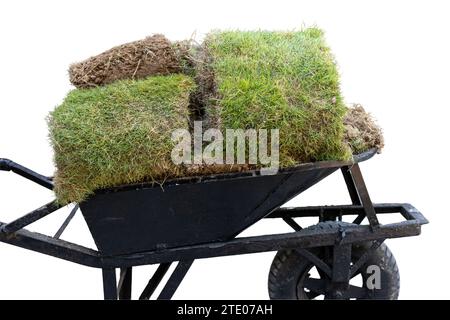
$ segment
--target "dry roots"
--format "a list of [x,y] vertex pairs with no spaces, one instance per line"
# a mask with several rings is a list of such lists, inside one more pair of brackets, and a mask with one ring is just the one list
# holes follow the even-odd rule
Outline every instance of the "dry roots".
[[140,79],[152,75],[163,75],[180,72],[181,70],[180,58],[171,42],[162,35],[157,34],[138,41],[132,42],[115,47],[96,56],[94,56],[82,62],[72,64],[69,69],[69,74],[71,83],[78,88],[85,88],[108,84],[120,79]]
[[376,123],[370,114],[366,112],[362,106],[358,104],[356,104],[350,107],[344,119],[345,131],[344,140],[351,148],[353,153],[356,154],[375,147],[379,152],[384,146],[384,141],[381,128]]

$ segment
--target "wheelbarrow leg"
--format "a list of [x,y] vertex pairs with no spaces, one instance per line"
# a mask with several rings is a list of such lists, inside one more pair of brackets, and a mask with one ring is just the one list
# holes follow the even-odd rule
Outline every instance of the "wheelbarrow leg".
[[117,300],[117,286],[115,270],[114,268],[108,268],[106,269],[102,269],[103,281],[104,299],[107,300]]
[[162,280],[164,276],[167,272],[171,265],[171,263],[163,263],[161,264],[160,264],[155,272],[149,281],[139,298],[139,300],[149,300],[152,295]]
[[329,290],[325,296],[326,299],[341,299],[345,298],[344,294],[349,288],[350,275],[351,263],[351,254],[352,244],[336,244],[333,248],[333,256],[332,277]]
[[351,166],[341,168],[353,205],[363,205],[364,213],[359,216],[352,222],[359,225],[366,216],[368,220],[372,229],[373,230],[379,227],[379,223],[373,204],[371,200],[366,186],[358,163]]
[[128,268],[123,268],[122,267],[118,286],[118,290],[119,300],[131,300],[132,279],[132,268],[130,267]]
[[351,199],[353,205],[361,205],[361,203],[356,186],[351,173],[351,167],[347,166],[341,168],[342,173],[348,190],[349,195]]
[[190,260],[186,261],[180,261],[171,276],[158,297],[158,300],[170,300],[173,296],[176,291],[190,268],[194,260]]

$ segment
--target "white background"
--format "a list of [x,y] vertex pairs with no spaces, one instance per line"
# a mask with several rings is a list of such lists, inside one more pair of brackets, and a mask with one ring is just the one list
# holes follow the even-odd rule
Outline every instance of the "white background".
[[[48,175],[53,174],[52,151],[48,142],[45,118],[72,88],[66,71],[70,63],[81,60],[118,44],[142,38],[153,33],[163,33],[173,40],[189,38],[194,31],[199,39],[210,29],[291,29],[313,24],[323,28],[340,66],[342,90],[347,102],[360,102],[377,117],[384,131],[387,146],[381,154],[361,166],[374,202],[411,202],[429,218],[431,224],[425,226],[420,237],[392,240],[388,242],[397,259],[401,274],[401,299],[449,298],[448,252],[450,225],[448,182],[450,177],[448,164],[450,52],[449,41],[450,22],[448,1],[223,1],[18,1],[0,1],[0,157],[8,158]],[[101,274],[102,272],[0,243],[0,299],[102,299]],[[261,254],[196,261],[176,295],[176,299],[267,299],[267,275],[274,253]],[[52,199],[51,193],[13,174],[0,172],[0,221],[9,221]],[[333,175],[294,200],[295,204],[336,204],[349,202],[340,175]],[[62,238],[94,246],[82,218],[79,213]],[[67,210],[33,225],[32,230],[53,233],[65,217]],[[271,233],[290,230],[282,224],[261,222],[244,234]],[[136,268],[134,296],[143,288],[154,267]]]

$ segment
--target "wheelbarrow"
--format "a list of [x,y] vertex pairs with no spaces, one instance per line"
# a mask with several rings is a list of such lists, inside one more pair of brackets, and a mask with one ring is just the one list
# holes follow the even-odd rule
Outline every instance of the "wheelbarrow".
[[[274,251],[278,251],[270,268],[268,284],[270,298],[279,299],[397,299],[399,290],[399,274],[394,257],[384,243],[386,239],[420,235],[422,224],[428,223],[425,217],[410,204],[396,203],[372,204],[358,164],[374,156],[376,149],[353,156],[352,161],[323,161],[282,169],[273,175],[263,175],[258,171],[221,174],[202,177],[174,179],[159,185],[141,183],[99,190],[87,200],[75,206],[54,236],[27,231],[24,227],[62,208],[55,200],[9,223],[0,223],[0,241],[86,266],[102,269],[104,299],[131,299],[132,271],[134,266],[159,264],[139,298],[150,299],[173,263],[178,263],[160,292],[158,299],[171,299],[194,261],[198,259]],[[281,207],[287,202],[337,170],[342,172],[352,203],[347,205],[304,207]],[[78,209],[82,212],[97,247],[95,250],[59,239]],[[241,232],[262,219],[281,219],[292,228],[294,232],[246,237],[237,237]],[[0,158],[0,170],[11,171],[48,189],[53,189],[52,178],[41,175],[10,160]],[[396,223],[380,224],[378,215],[400,213],[403,218]],[[300,227],[300,219],[306,217],[318,217],[318,224],[305,228]],[[356,277],[363,278],[360,285],[351,284]],[[119,282],[116,277],[116,269],[120,269]],[[344,217],[353,223],[342,222]]]

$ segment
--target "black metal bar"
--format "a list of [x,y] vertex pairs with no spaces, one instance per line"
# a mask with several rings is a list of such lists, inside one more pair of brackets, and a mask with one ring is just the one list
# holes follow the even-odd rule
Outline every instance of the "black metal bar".
[[[358,215],[362,214],[364,217],[364,209],[362,206],[350,205],[333,205],[329,206],[318,206],[296,207],[285,207],[277,209],[264,218],[280,218],[289,217],[293,218],[312,217],[323,215],[329,216],[350,215]],[[380,204],[373,204],[376,214],[383,214],[400,213],[406,220],[415,220],[422,225],[430,222],[414,207],[410,204],[406,203],[382,203]]]
[[[182,247],[164,250],[113,257],[104,257],[102,260],[105,266],[117,266],[124,267],[169,262],[174,261],[205,258],[262,252],[275,251],[292,248],[308,248],[324,246],[333,246],[340,238],[340,231],[332,229],[318,231],[305,229],[301,231],[284,234],[269,235],[243,238],[237,238],[230,241],[210,243],[206,244]],[[350,226],[346,228],[346,235],[341,244],[375,240],[382,238],[393,238],[420,235],[420,225],[415,221],[403,221],[405,222],[384,225],[373,232],[369,226]]]
[[361,201],[360,199],[351,174],[351,168],[350,166],[346,166],[341,168],[341,171],[343,175],[349,194],[350,197],[353,205],[361,205]]
[[410,204],[406,203],[401,205],[400,212],[402,215],[406,220],[414,220],[418,222],[418,223],[422,225],[424,224],[428,224],[429,222],[417,209]]
[[356,189],[364,209],[365,214],[369,222],[372,229],[378,228],[380,224],[377,218],[375,210],[367,189],[360,169],[358,164],[354,164],[351,168],[351,173],[354,183]]
[[170,261],[169,263],[164,263],[160,264],[155,272],[144,289],[139,298],[139,300],[149,300],[152,295],[160,283],[167,272],[171,265]]
[[158,297],[158,300],[170,300],[173,296],[190,268],[194,260],[187,260],[185,261],[180,261],[169,279]]
[[379,240],[375,240],[370,248],[359,258],[357,262],[353,264],[350,270],[350,278],[352,278],[356,273],[364,264],[374,251],[378,249],[380,245],[384,242],[384,238]]
[[43,175],[37,173],[8,159],[0,159],[0,171],[11,171],[19,175],[40,185],[48,189],[53,190],[54,186],[52,179]]
[[[0,232],[0,241],[6,243],[80,264],[100,268],[118,268],[142,265],[165,263],[175,261],[186,260],[273,251],[291,248],[307,248],[323,246],[333,246],[340,237],[340,230],[329,229],[320,231],[304,229],[298,232],[253,237],[237,238],[230,241],[217,242],[162,250],[145,252],[120,256],[101,256],[99,252],[69,242],[26,230],[19,230],[12,236]],[[385,211],[402,210],[404,215],[412,220],[383,225],[372,233],[369,226],[353,226],[345,228],[346,235],[341,243],[349,243],[420,235],[421,225],[428,222],[419,211],[410,205],[387,205],[378,205]],[[0,222],[0,229],[6,224]]]
[[289,217],[282,217],[283,221],[287,223],[293,230],[298,231],[302,230],[302,228],[293,218]]
[[[297,207],[285,207],[277,209],[264,218],[280,218],[289,217],[293,218],[310,217],[316,217],[322,215],[330,216],[351,215],[355,215],[364,214],[364,209],[362,205],[333,205],[329,206],[319,206]],[[374,208],[377,214],[401,213],[406,220],[413,220],[417,219],[415,213],[419,211],[409,204],[401,203],[385,203],[381,204],[373,204]],[[418,217],[423,218],[421,214]]]
[[325,296],[325,299],[342,299],[344,296],[344,294],[349,287],[351,258],[351,254],[352,244],[338,244],[333,247],[333,258],[332,279],[329,289]]
[[116,276],[115,269],[113,268],[104,268],[103,270],[102,268],[103,283],[104,299],[107,300],[117,300],[117,289]]
[[5,225],[1,226],[0,233],[4,233],[9,234],[13,233],[23,228],[40,219],[61,208],[61,207],[55,200],[23,216]]
[[0,159],[0,171],[9,171],[11,167],[10,164],[11,161],[7,159],[1,158]]
[[333,282],[348,283],[350,274],[351,254],[352,244],[338,244],[333,247],[333,256],[332,279]]
[[[346,184],[349,195],[353,205],[361,205],[361,201],[352,176],[351,172],[351,168],[350,166],[346,166],[341,168],[342,173]],[[352,223],[355,224],[361,224],[361,223],[364,219],[366,215],[364,211],[356,217]]]
[[331,278],[332,276],[332,271],[330,267],[322,260],[310,251],[306,249],[305,249],[300,248],[296,249],[298,253],[311,262],[318,268]]
[[120,277],[118,285],[118,292],[119,300],[131,300],[132,288],[132,267],[127,267],[129,268],[121,268]]
[[[13,236],[0,233],[0,241],[6,243],[23,248],[72,262],[91,267],[102,268],[103,264],[99,252],[79,245],[38,233],[29,231],[25,229],[23,229],[16,232]],[[0,227],[6,224],[0,223]]]
[[366,218],[365,213],[362,213],[358,215],[352,222],[352,224],[358,224],[358,225],[362,223],[362,222],[365,218],[365,216]]
[[73,218],[79,207],[77,203],[74,208],[71,211],[65,220],[56,233],[55,232],[54,238],[59,239]]

